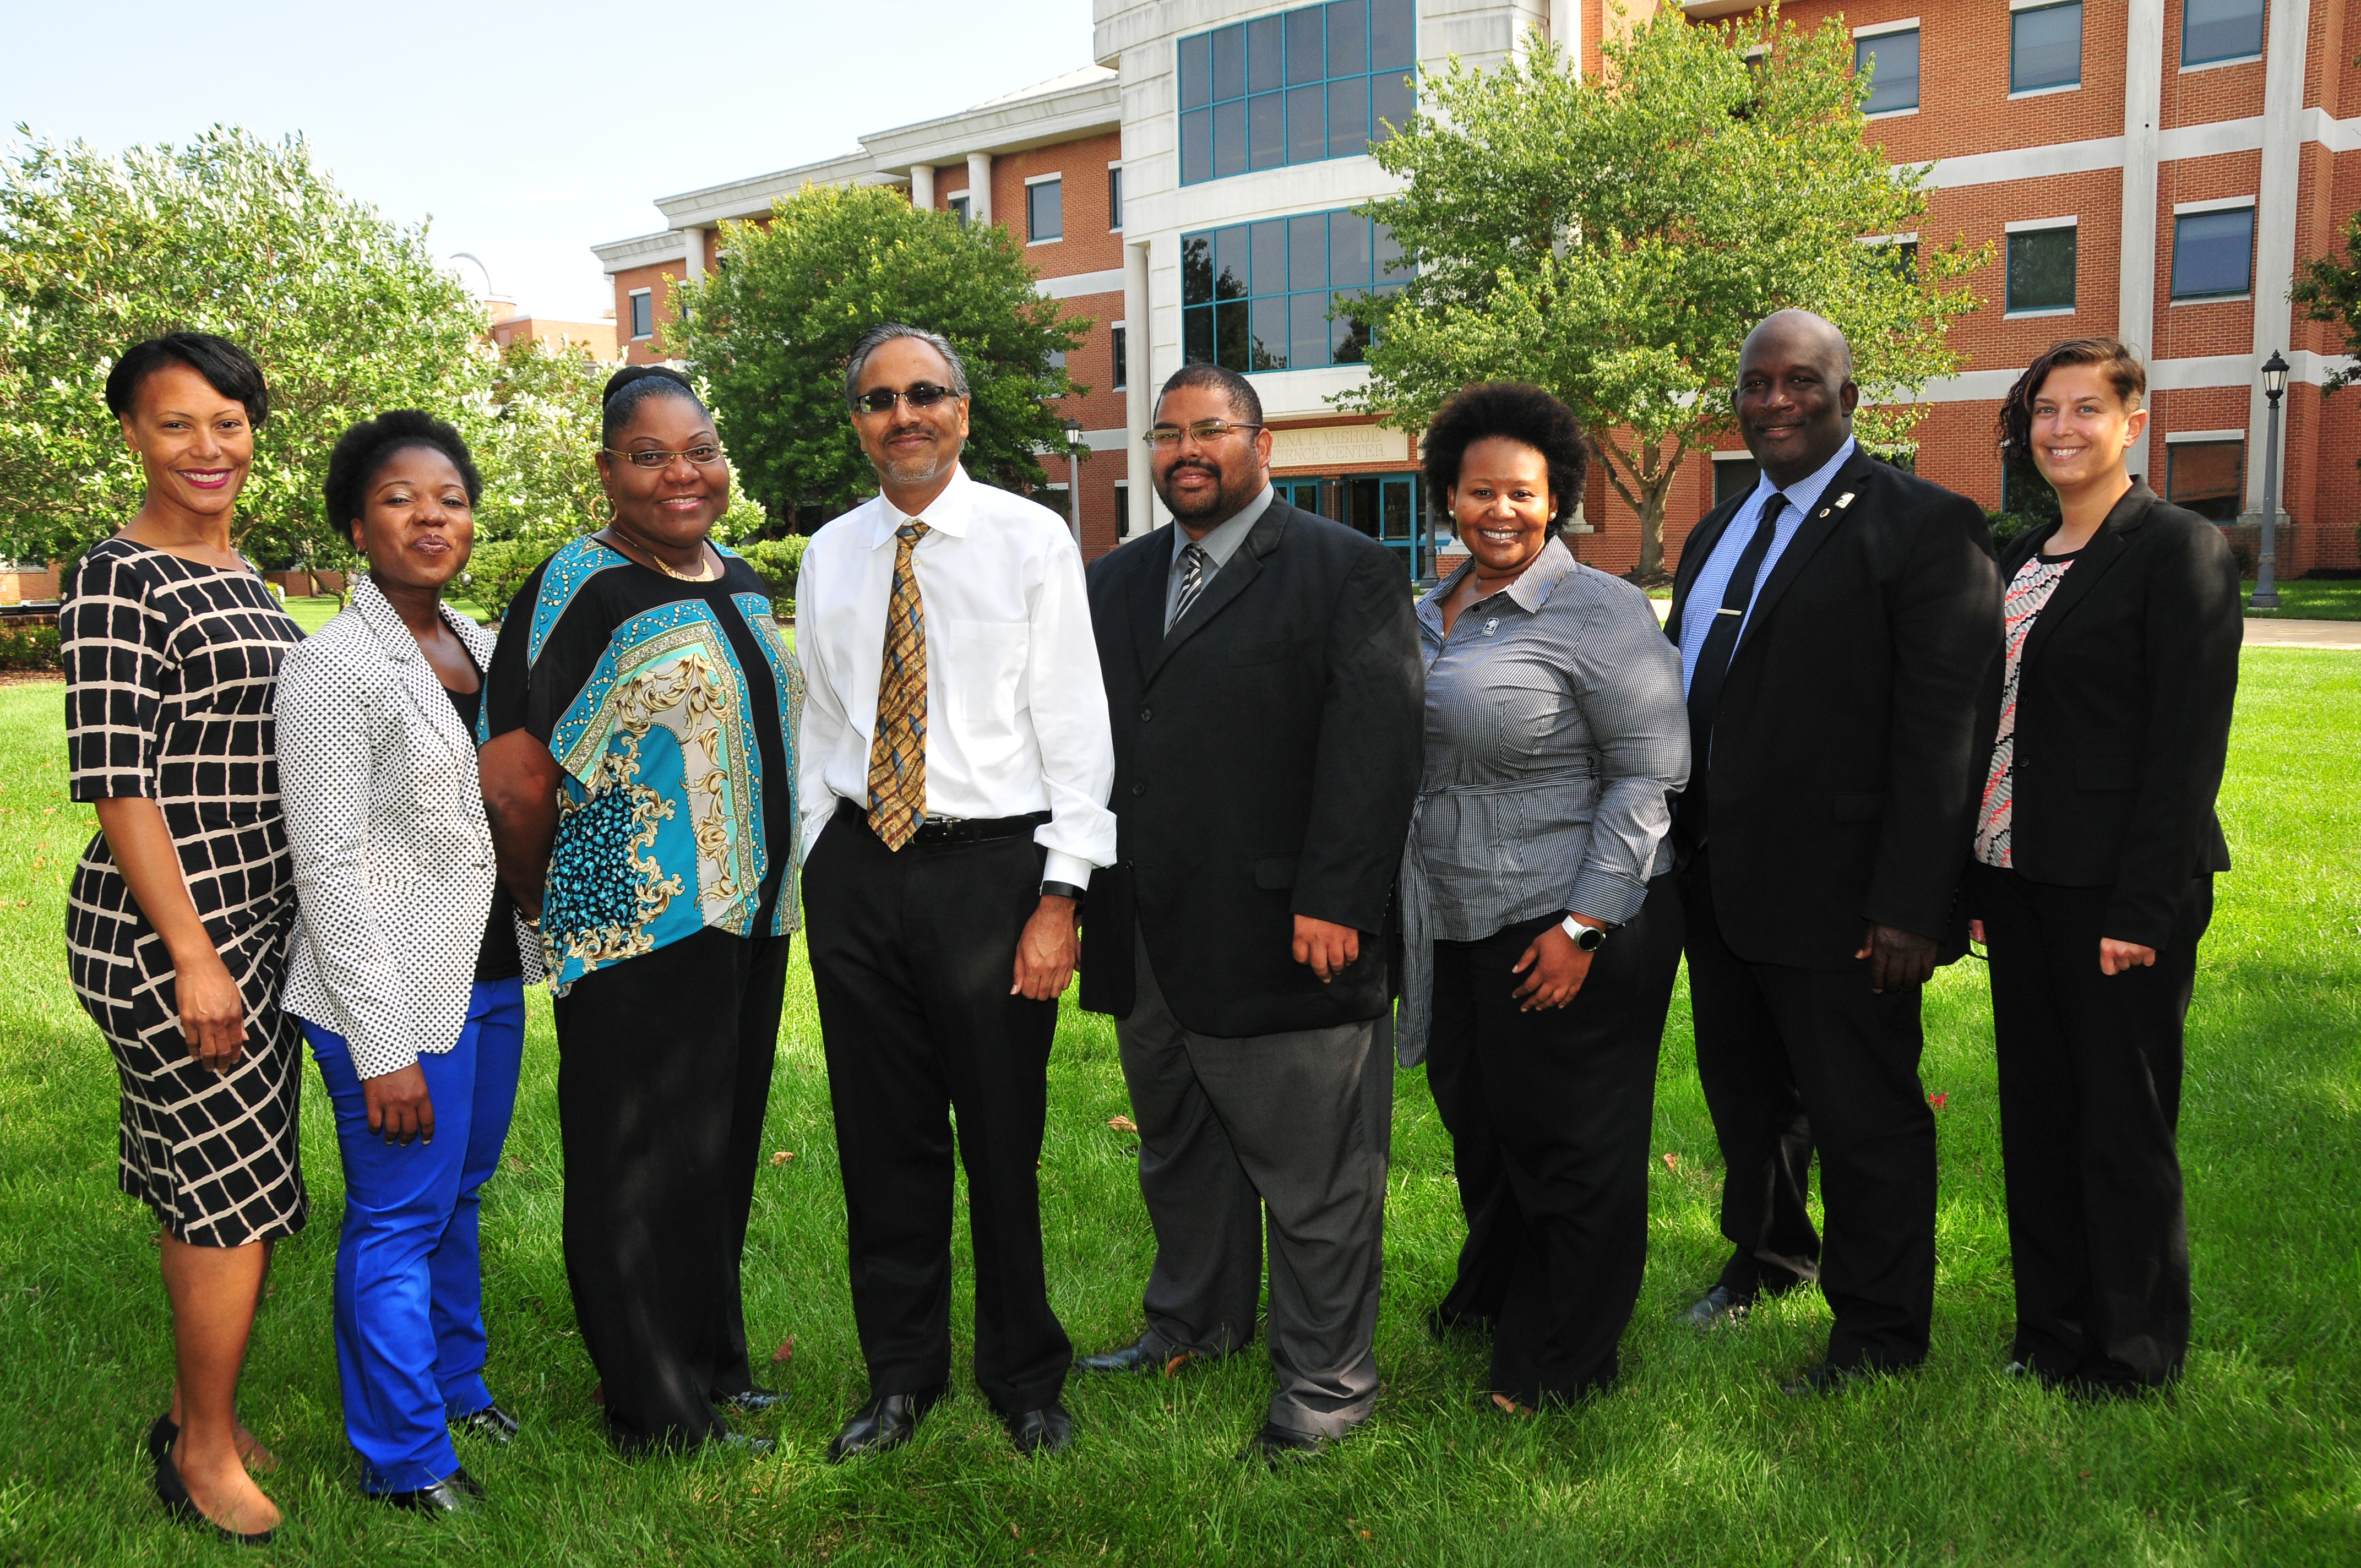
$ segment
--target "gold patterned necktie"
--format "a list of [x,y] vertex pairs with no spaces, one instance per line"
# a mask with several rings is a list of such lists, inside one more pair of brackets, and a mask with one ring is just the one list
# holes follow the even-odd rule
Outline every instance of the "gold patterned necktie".
[[868,824],[890,850],[898,850],[916,834],[925,816],[925,740],[927,726],[927,666],[922,603],[913,567],[914,545],[929,531],[928,523],[914,520],[898,527],[868,778]]

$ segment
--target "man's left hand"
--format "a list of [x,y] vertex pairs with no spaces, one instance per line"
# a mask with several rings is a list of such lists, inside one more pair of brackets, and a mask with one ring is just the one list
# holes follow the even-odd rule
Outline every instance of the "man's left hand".
[[1071,977],[1078,951],[1075,900],[1060,895],[1044,894],[1020,936],[1015,961],[1011,992],[1035,1000],[1054,1000],[1061,996]]
[[1360,933],[1355,928],[1301,915],[1293,916],[1294,933],[1291,951],[1295,961],[1310,966],[1324,984],[1329,982],[1357,959],[1360,954]]
[[1865,928],[1862,945],[1854,957],[1871,960],[1870,975],[1872,991],[1879,993],[1927,982],[1935,971],[1938,945],[1935,939],[1874,922]]

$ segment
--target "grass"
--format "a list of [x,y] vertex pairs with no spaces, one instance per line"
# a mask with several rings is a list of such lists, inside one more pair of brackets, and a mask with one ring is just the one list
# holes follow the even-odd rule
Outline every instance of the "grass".
[[[1940,1276],[1933,1359],[1921,1373],[1821,1403],[1784,1399],[1775,1387],[1822,1343],[1826,1308],[1800,1296],[1765,1309],[1742,1331],[1699,1339],[1671,1320],[1719,1267],[1716,1146],[1697,1083],[1685,995],[1665,1036],[1653,1144],[1650,1266],[1619,1389],[1578,1409],[1512,1423],[1479,1407],[1483,1351],[1429,1342],[1420,1318],[1449,1281],[1461,1233],[1445,1138],[1420,1073],[1399,1080],[1378,1418],[1330,1456],[1275,1476],[1232,1463],[1269,1392],[1261,1351],[1181,1377],[1073,1384],[1079,1446],[1061,1461],[1018,1462],[965,1377],[968,1279],[961,1261],[958,1393],[896,1456],[831,1469],[819,1450],[864,1388],[845,1284],[842,1206],[811,991],[797,949],[771,1106],[763,1164],[745,1271],[749,1329],[763,1347],[795,1337],[772,1457],[620,1462],[603,1440],[558,1252],[561,1183],[547,1003],[536,999],[516,1128],[484,1211],[493,1383],[526,1424],[513,1450],[468,1455],[495,1500],[479,1518],[437,1526],[365,1505],[343,1434],[329,1322],[340,1171],[316,1075],[307,1068],[303,1128],[313,1223],[280,1251],[244,1385],[244,1415],[284,1461],[269,1487],[291,1522],[269,1553],[241,1553],[165,1521],[149,1494],[139,1437],[166,1398],[171,1362],[150,1218],[112,1188],[116,1091],[105,1047],[69,993],[60,936],[63,884],[92,817],[64,801],[56,685],[0,686],[0,1333],[15,1370],[0,1387],[0,1563],[2348,1563],[2361,1559],[2361,1268],[2349,1189],[2361,1164],[2361,817],[2342,783],[2361,723],[2361,653],[2250,649],[2224,806],[2239,868],[2223,880],[2191,1025],[2183,1130],[2196,1277],[2196,1346],[2185,1385],[2163,1401],[2088,1409],[2002,1377],[2011,1312],[1988,1003],[1976,965],[1949,969],[1928,992],[1926,1083],[1941,1093]],[[1058,1039],[1042,1182],[1052,1298],[1083,1349],[1128,1338],[1152,1249],[1128,1138],[1105,1124],[1126,1107],[1110,1025],[1070,1009]]]
[[[2246,609],[2246,615],[2269,619],[2290,619],[2361,620],[2361,578],[2332,579],[2309,577],[2277,583],[2282,608],[2275,611]],[[2241,584],[2242,599],[2251,598],[2256,587],[2253,579]]]
[[[333,596],[291,596],[284,601],[287,610],[307,634],[319,630],[342,609],[340,601]],[[478,606],[466,600],[454,598],[448,601],[453,607],[480,623],[489,620],[489,615]]]

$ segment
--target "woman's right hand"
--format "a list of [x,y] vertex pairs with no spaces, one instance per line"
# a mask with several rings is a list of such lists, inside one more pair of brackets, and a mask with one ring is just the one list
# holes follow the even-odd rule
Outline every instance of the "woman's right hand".
[[216,951],[207,948],[183,962],[175,958],[176,1003],[181,1031],[191,1057],[197,1065],[217,1074],[226,1074],[239,1063],[246,1036],[243,995]]
[[369,1131],[390,1145],[406,1145],[415,1138],[431,1145],[434,1128],[434,1114],[428,1086],[421,1067],[415,1061],[395,1071],[362,1080]]

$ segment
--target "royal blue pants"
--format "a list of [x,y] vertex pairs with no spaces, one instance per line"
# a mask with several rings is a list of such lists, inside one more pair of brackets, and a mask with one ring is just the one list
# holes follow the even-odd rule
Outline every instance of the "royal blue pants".
[[369,1131],[364,1091],[343,1037],[307,1022],[303,1025],[335,1110],[346,1183],[346,1207],[337,1252],[335,1290],[335,1343],[348,1438],[363,1461],[365,1488],[372,1493],[414,1490],[448,1476],[459,1468],[446,1422],[494,1403],[482,1377],[488,1345],[482,1320],[478,1226],[479,1190],[498,1167],[520,1076],[524,1010],[520,979],[475,983],[465,1026],[451,1051],[420,1056],[436,1118],[434,1141],[392,1146]]

